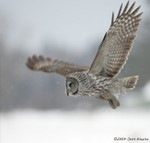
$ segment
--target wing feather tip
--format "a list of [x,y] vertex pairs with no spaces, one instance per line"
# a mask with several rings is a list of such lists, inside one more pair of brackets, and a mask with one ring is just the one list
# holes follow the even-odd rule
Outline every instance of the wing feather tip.
[[109,26],[113,26],[114,20],[114,12],[112,12],[111,25]]
[[125,6],[123,11],[122,14],[125,14],[127,10],[129,5],[129,1],[128,1]]
[[123,4],[124,3],[121,3],[117,17],[117,18],[121,15]]

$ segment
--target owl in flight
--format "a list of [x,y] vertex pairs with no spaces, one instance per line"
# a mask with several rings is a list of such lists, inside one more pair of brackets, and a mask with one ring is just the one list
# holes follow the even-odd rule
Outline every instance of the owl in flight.
[[131,50],[131,46],[135,36],[139,23],[141,19],[142,12],[139,13],[140,6],[134,9],[135,2],[129,7],[129,0],[123,9],[123,4],[121,4],[117,17],[114,20],[114,13],[112,13],[111,25],[109,29],[106,33],[99,47],[95,58],[90,67],[77,65],[62,61],[58,60],[54,60],[50,58],[45,58],[42,56],[38,56],[34,55],[27,60],[26,64],[28,68],[35,71],[39,71],[51,73],[54,72],[66,77],[66,94],[69,96],[91,96],[95,97],[99,99],[106,100],[113,109],[117,108],[120,104],[117,97],[126,91],[134,88],[136,84],[139,77],[138,76],[134,76],[119,78],[117,76],[125,64],[128,58],[129,53]]

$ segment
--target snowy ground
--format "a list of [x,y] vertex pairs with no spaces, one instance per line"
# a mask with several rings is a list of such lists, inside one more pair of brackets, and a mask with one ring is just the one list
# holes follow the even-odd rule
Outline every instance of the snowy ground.
[[[111,143],[113,142],[124,143],[128,142],[133,143],[150,143],[150,114],[146,111],[132,111],[112,110],[104,110],[91,112],[79,111],[72,111],[68,112],[56,111],[39,112],[33,111],[18,111],[7,113],[0,114],[1,125],[0,126],[0,143]],[[119,140],[115,141],[116,137],[119,139],[119,137],[127,138],[123,141]],[[138,137],[143,138],[147,138],[148,140],[141,141],[137,140]],[[128,140],[134,137],[134,141]]]

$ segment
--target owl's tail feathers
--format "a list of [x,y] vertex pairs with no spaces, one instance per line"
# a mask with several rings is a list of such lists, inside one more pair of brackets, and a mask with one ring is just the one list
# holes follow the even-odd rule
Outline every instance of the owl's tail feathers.
[[126,90],[132,90],[135,86],[136,85],[139,78],[139,76],[130,76],[132,77],[128,77],[122,78],[123,86]]

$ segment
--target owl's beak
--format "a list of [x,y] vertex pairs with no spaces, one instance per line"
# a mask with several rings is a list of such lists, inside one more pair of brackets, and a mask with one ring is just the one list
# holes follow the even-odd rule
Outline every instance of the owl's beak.
[[65,91],[65,93],[68,97],[69,95],[68,91]]

